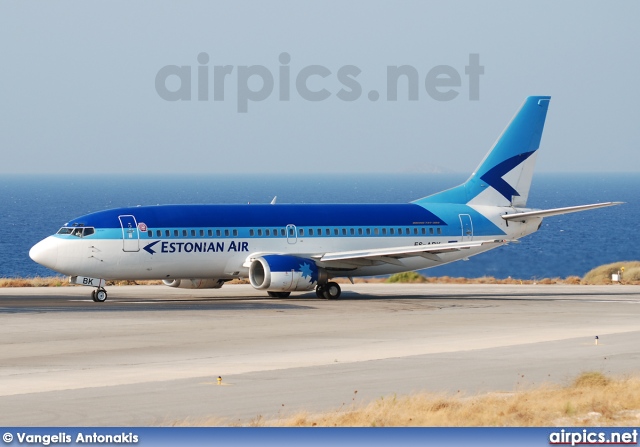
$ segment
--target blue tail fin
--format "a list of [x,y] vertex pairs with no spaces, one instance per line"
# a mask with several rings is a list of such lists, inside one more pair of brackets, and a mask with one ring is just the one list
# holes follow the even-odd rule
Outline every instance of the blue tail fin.
[[456,203],[476,205],[515,206],[526,206],[537,151],[539,147],[550,98],[550,96],[532,96],[527,99],[475,171],[465,183],[456,187],[418,200],[413,203]]

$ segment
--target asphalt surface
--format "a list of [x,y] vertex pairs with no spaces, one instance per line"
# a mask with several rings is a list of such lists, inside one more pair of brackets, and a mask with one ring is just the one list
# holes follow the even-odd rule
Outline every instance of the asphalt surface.
[[5,426],[139,426],[208,421],[219,424],[283,417],[302,410],[310,412],[335,411],[390,395],[423,391],[472,394],[523,389],[547,382],[565,384],[582,371],[599,371],[616,376],[640,373],[640,286],[464,285],[344,285],[341,299],[334,301],[318,300],[313,293],[297,294],[287,299],[270,299],[249,286],[229,285],[217,290],[186,290],[155,286],[110,287],[107,303],[95,303],[88,297],[91,289],[82,287],[0,289],[0,418]]

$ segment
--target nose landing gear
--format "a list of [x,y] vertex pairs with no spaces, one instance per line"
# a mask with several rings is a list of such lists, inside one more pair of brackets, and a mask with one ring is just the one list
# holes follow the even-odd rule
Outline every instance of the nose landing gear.
[[106,301],[108,296],[106,290],[101,287],[97,289],[92,291],[91,296],[93,301],[96,302],[101,302],[101,303]]
[[91,293],[91,297],[94,302],[105,302],[107,299],[107,293],[103,286],[106,285],[106,279],[77,276],[69,276],[69,283],[74,284],[93,287],[97,287]]

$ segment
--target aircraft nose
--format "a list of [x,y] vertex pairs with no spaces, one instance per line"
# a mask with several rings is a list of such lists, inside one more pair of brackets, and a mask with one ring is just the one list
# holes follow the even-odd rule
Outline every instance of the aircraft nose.
[[39,264],[54,270],[57,262],[58,254],[58,242],[56,238],[51,236],[39,242],[30,249],[29,254],[31,259]]

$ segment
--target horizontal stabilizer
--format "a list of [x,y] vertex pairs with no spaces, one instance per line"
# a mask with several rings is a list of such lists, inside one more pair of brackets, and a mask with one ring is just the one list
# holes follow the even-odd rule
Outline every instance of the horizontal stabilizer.
[[624,202],[605,202],[603,203],[559,208],[544,210],[540,210],[516,213],[512,214],[507,214],[500,216],[505,220],[526,220],[532,218],[538,218],[571,213],[605,207],[613,206],[622,204]]

